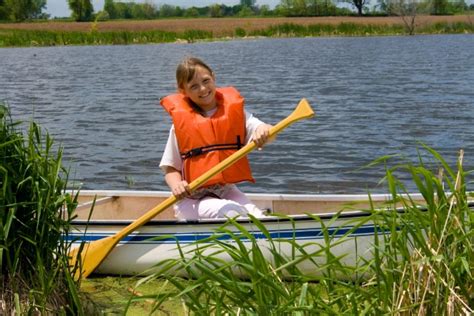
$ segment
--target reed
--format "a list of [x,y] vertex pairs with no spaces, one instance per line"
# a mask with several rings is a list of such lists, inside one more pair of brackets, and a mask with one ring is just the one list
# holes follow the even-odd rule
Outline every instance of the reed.
[[180,40],[188,42],[192,42],[213,37],[211,32],[196,30],[191,30],[179,33],[155,30],[153,31],[118,31],[102,32],[92,31],[88,32],[68,31],[17,30],[2,30],[0,33],[0,47],[45,46],[72,45],[119,45],[132,44],[163,43],[174,42]]
[[[435,163],[431,165],[424,163],[420,154],[419,165],[407,164],[388,169],[386,175],[388,186],[394,202],[402,203],[403,213],[376,212],[375,220],[382,226],[390,227],[391,234],[380,236],[384,246],[375,248],[376,256],[376,277],[371,280],[380,291],[378,297],[384,310],[399,313],[410,313],[422,315],[457,315],[473,313],[474,295],[474,212],[469,208],[465,177],[471,172],[464,172],[462,167],[463,151],[460,152],[457,169],[452,169],[444,159],[433,149],[423,146],[435,159]],[[393,175],[398,172],[405,172],[410,175],[427,204],[421,208],[409,198],[401,198],[399,193],[407,193],[406,187]],[[433,170],[436,165],[439,171]]]
[[[432,158],[428,164],[420,156],[419,164],[404,163],[388,168],[384,180],[392,198],[382,209],[371,208],[366,210],[369,215],[364,219],[345,223],[354,228],[342,237],[334,238],[333,230],[325,229],[323,246],[272,237],[261,222],[255,218],[251,218],[256,230],[246,231],[236,220],[230,220],[215,232],[209,239],[197,241],[190,246],[180,247],[181,257],[161,262],[157,265],[158,272],[141,280],[138,285],[162,279],[175,290],[160,291],[132,299],[132,301],[155,300],[154,311],[158,310],[167,300],[179,298],[183,303],[183,313],[191,312],[198,315],[306,315],[316,311],[321,314],[334,315],[346,314],[393,315],[459,315],[472,313],[474,304],[474,212],[469,208],[465,177],[469,173],[462,170],[462,155],[455,171],[434,149],[424,147]],[[333,248],[348,241],[353,230],[368,223],[375,224],[376,230],[371,249],[372,256],[367,259],[358,259],[355,265],[349,265],[344,256],[335,257]],[[423,206],[416,204],[396,175],[408,172],[426,201]],[[313,265],[314,277],[309,277],[302,274],[298,266],[303,262]],[[278,250],[289,245],[292,250],[291,255],[285,256]],[[315,224],[325,225],[317,216],[313,216]],[[328,225],[332,226],[338,218],[337,214]],[[389,163],[383,158],[376,163]],[[266,246],[262,246],[261,240],[266,240]],[[223,257],[233,258],[229,263]],[[439,167],[442,173],[438,172],[433,166]]]
[[2,287],[0,302],[0,314],[83,314],[76,283],[72,279],[67,256],[70,245],[63,236],[71,229],[72,214],[77,204],[77,195],[65,192],[68,174],[61,164],[63,148],[55,149],[51,138],[48,133],[44,133],[38,125],[32,122],[26,133],[21,131],[19,122],[12,122],[7,105],[0,104],[0,267],[1,271],[0,280]]
[[[258,36],[273,37],[342,36],[372,36],[403,35],[407,33],[402,24],[383,25],[379,24],[364,24],[343,22],[338,24],[315,24],[305,25],[293,23],[285,23],[254,29],[246,29],[242,27],[237,27],[220,36],[215,36],[212,31],[196,29],[189,29],[179,32],[158,30],[142,31],[97,31],[94,27],[87,31],[66,31],[4,29],[0,30],[0,47],[45,46],[72,45],[117,45],[136,44],[182,42],[191,43],[206,40],[217,40],[231,36],[239,38],[247,36],[253,37]],[[414,31],[418,34],[443,34],[474,33],[474,24],[467,22],[458,22],[452,23],[442,22],[419,27]]]

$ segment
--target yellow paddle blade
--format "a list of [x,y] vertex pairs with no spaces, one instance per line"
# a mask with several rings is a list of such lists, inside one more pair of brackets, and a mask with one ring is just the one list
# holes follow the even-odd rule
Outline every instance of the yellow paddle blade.
[[127,226],[115,234],[115,235],[84,244],[83,248],[78,247],[73,249],[69,252],[69,265],[74,268],[77,263],[77,269],[74,276],[77,281],[80,278],[87,278],[100,264],[120,241],[121,240],[163,211],[175,203],[177,201],[176,196],[172,195],[164,201],[147,212]]
[[313,117],[315,113],[309,104],[307,100],[303,98],[298,104],[294,111],[286,118],[281,121],[273,127],[270,131],[270,135],[272,136],[279,132],[291,124],[299,120]]
[[116,235],[108,237],[90,243],[86,243],[82,249],[79,247],[72,249],[69,254],[70,258],[69,264],[72,266],[78,265],[73,279],[85,278],[91,274],[100,264],[107,256],[112,250],[120,240],[116,240]]
[[[107,256],[118,243],[122,239],[143,225],[177,201],[176,197],[172,195],[164,201],[112,236],[85,244],[81,251],[80,247],[74,249],[69,253],[70,259],[70,266],[74,267],[77,263],[78,268],[75,274],[75,279],[85,278],[93,272]],[[257,147],[253,141],[249,143],[190,183],[189,186],[191,191],[195,190],[215,175],[227,168]],[[270,129],[270,136],[273,136],[291,124],[299,120],[312,117],[314,112],[306,99],[302,99],[291,114]]]

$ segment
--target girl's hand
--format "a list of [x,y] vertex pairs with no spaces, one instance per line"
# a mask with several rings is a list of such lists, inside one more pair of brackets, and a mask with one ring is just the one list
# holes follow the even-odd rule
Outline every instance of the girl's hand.
[[273,125],[266,124],[262,124],[257,127],[252,136],[252,139],[255,143],[259,150],[261,150],[264,144],[268,142],[270,137],[270,129]]
[[169,187],[172,193],[176,198],[181,199],[190,195],[191,191],[189,186],[187,182],[182,177],[181,172],[170,166],[165,166],[165,180]]
[[173,184],[171,187],[171,191],[174,196],[179,199],[181,199],[190,195],[191,191],[190,190],[189,185],[186,180],[182,180]]

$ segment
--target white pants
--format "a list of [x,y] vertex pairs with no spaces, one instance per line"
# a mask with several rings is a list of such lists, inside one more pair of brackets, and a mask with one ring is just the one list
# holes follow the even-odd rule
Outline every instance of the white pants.
[[221,188],[217,194],[220,198],[212,196],[206,196],[200,199],[186,198],[177,203],[174,207],[176,217],[180,220],[187,219],[212,218],[217,218],[241,216],[246,216],[247,214],[251,214],[256,217],[264,217],[263,212],[259,209],[248,199],[246,195],[242,192],[233,184],[228,184]]

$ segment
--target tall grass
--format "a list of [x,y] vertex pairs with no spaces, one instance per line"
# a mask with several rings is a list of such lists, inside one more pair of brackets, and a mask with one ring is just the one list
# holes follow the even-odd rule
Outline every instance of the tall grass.
[[[197,29],[190,29],[183,32],[171,32],[158,30],[146,31],[114,31],[100,32],[93,28],[89,32],[71,31],[18,30],[0,30],[0,47],[37,46],[82,45],[115,45],[182,42],[191,43],[202,40],[215,40],[220,39],[211,32]],[[255,30],[247,30],[241,27],[229,31],[228,36],[242,37],[249,36],[281,37],[334,36],[366,36],[399,35],[409,34],[403,25],[383,25],[350,23],[330,24],[314,24],[306,26],[292,23],[281,24]],[[423,27],[419,27],[414,31],[418,34],[445,34],[474,33],[474,24],[467,22],[450,23],[444,22]]]
[[[354,23],[326,24],[314,24],[306,26],[293,23],[278,24],[280,25],[271,26],[265,29],[249,32],[248,35],[256,36],[279,37],[336,36],[367,36],[404,35],[408,34],[404,26],[395,24],[391,25],[359,24]],[[449,34],[470,33],[474,33],[474,28],[472,23],[463,22],[455,23],[448,23],[444,22],[429,26],[416,28],[416,34]]]
[[0,104],[0,271],[1,296],[0,314],[81,314],[82,310],[76,283],[72,279],[67,256],[70,245],[63,237],[71,228],[72,213],[77,205],[77,195],[66,193],[67,171],[61,166],[62,148],[55,150],[52,140],[48,133],[44,133],[38,125],[32,122],[26,134],[20,130],[20,123],[12,121],[7,105]]
[[149,31],[118,31],[102,32],[92,31],[88,32],[68,31],[52,31],[30,30],[2,30],[0,33],[0,47],[37,46],[79,45],[121,45],[132,44],[163,43],[174,42],[180,40],[192,42],[209,38],[212,38],[212,32],[196,30],[190,30],[183,33],[169,32],[157,30]]
[[[328,315],[415,315],[468,315],[474,311],[474,212],[469,208],[465,177],[470,173],[462,170],[462,154],[455,170],[433,149],[426,147],[432,158],[428,165],[420,157],[419,164],[408,163],[387,168],[385,180],[392,199],[381,209],[373,207],[366,210],[368,216],[340,224],[340,212],[327,222],[313,215],[314,222],[323,226],[323,242],[298,242],[295,237],[288,239],[274,238],[259,219],[252,218],[256,231],[248,232],[238,221],[230,220],[208,239],[198,241],[189,246],[179,247],[182,258],[166,260],[158,264],[159,271],[138,283],[143,283],[157,279],[165,279],[175,290],[134,298],[135,301],[155,299],[155,311],[168,299],[178,297],[183,301],[183,313],[190,312],[197,315],[306,315],[314,313]],[[362,249],[355,247],[356,261],[351,263],[335,249],[342,243],[354,242],[352,232],[367,224],[374,224],[375,229],[369,247]],[[397,179],[397,174],[410,173],[425,201],[421,205],[412,198],[402,182]],[[334,237],[339,226],[353,226],[341,237]],[[311,275],[301,272],[301,263],[311,266]],[[291,245],[289,253],[279,251],[285,245]],[[442,172],[432,169],[435,164]],[[298,223],[290,219],[294,227]],[[183,280],[183,272],[189,279]]]
[[[465,176],[469,174],[464,172],[462,167],[463,151],[460,152],[457,170],[453,170],[443,158],[433,149],[424,147],[437,161],[440,172],[432,172],[420,157],[419,165],[409,164],[387,170],[386,179],[394,202],[401,202],[404,210],[401,214],[382,212],[377,212],[376,220],[379,225],[390,227],[392,234],[383,236],[384,247],[376,249],[376,276],[374,280],[376,286],[383,289],[378,296],[387,311],[399,313],[415,313],[421,315],[457,315],[473,313],[474,305],[474,212],[469,208]],[[407,172],[412,178],[423,197],[426,205],[421,209],[412,199],[401,199],[399,193],[408,193],[405,187],[393,174],[400,171]]]

